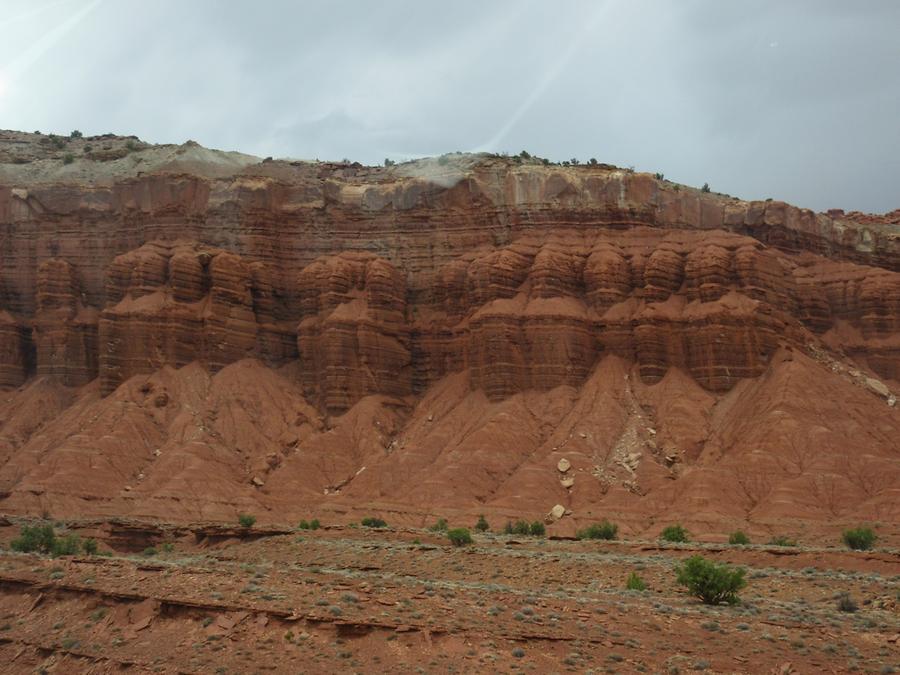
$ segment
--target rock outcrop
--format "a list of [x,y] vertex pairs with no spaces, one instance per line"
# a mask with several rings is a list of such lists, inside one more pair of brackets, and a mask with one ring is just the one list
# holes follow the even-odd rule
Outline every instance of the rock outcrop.
[[[48,148],[34,167],[21,152],[0,173],[0,386],[13,393],[0,425],[5,461],[0,488],[16,509],[34,508],[43,493],[59,501],[87,465],[104,466],[117,477],[91,484],[64,503],[166,514],[176,475],[194,490],[207,466],[246,503],[289,504],[294,492],[308,499],[343,495],[408,503],[485,503],[527,509],[511,480],[532,486],[542,506],[608,503],[637,514],[642,496],[688,479],[696,462],[706,467],[697,487],[716,480],[706,469],[753,452],[737,432],[736,410],[777,420],[767,401],[795,385],[790,372],[819,391],[818,369],[860,406],[870,398],[882,406],[867,441],[858,441],[879,472],[896,473],[887,438],[900,428],[893,405],[900,385],[900,232],[895,219],[834,212],[818,214],[777,202],[745,202],[604,165],[567,167],[479,155],[456,155],[383,169],[346,165],[252,161],[244,156],[222,158],[195,145],[139,148],[148,172],[134,173],[113,156],[82,159],[112,167],[90,166],[88,183],[56,171]],[[18,410],[35,410],[36,384],[60,388],[53,401],[79,400],[68,416],[21,425]],[[143,441],[116,462],[126,438],[108,424],[115,406],[129,407],[127,428]],[[896,497],[884,491],[850,498],[845,509],[896,509]],[[815,442],[784,427],[782,441],[759,437],[773,455]],[[253,403],[240,394],[242,376],[259,378]],[[812,473],[833,476],[840,451]],[[822,426],[822,415],[798,411],[796,419]],[[561,479],[556,468],[563,447],[571,466]],[[218,514],[227,511],[228,489],[217,490]],[[95,458],[87,434],[107,444]],[[834,437],[853,438],[838,424]],[[852,428],[865,428],[861,411]]]

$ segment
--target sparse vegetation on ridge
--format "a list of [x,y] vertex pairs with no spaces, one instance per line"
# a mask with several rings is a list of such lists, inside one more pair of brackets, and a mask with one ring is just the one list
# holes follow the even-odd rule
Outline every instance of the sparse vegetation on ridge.
[[750,544],[750,540],[748,536],[742,531],[738,530],[739,531],[732,532],[729,537],[729,545],[746,545]]
[[679,524],[673,524],[664,528],[660,534],[660,539],[664,541],[675,543],[685,543],[690,541],[690,537],[688,532],[684,527]]
[[576,538],[581,539],[608,540],[613,540],[617,538],[618,526],[606,520],[604,520],[599,523],[594,523],[583,529],[577,531]]
[[374,517],[366,517],[360,521],[362,526],[370,528],[383,528],[387,527],[386,521],[380,518]]
[[786,547],[793,547],[797,545],[796,541],[784,535],[779,535],[772,538],[769,542],[770,546],[771,545]]
[[871,528],[862,526],[857,528],[845,530],[842,535],[842,540],[847,547],[853,550],[870,550],[874,545],[877,540],[877,536]]

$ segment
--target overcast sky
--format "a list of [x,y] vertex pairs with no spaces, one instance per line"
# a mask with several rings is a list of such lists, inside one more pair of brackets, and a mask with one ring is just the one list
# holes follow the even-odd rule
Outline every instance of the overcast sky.
[[529,151],[552,159],[587,158],[667,175],[670,179],[750,199],[774,197],[819,210],[835,207],[880,212],[900,207],[900,0],[757,0],[585,0],[319,1],[89,0],[0,0],[0,128],[32,131],[136,134],[148,142],[197,141],[207,146],[266,156],[356,160],[368,163],[460,150]]

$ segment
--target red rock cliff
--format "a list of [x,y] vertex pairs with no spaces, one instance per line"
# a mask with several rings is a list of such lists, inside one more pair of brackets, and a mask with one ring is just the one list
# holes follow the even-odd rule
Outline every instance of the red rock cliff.
[[[392,453],[411,422],[397,411],[419,406],[455,378],[494,406],[529,392],[587,391],[612,358],[625,375],[633,364],[642,387],[665,386],[684,374],[701,409],[744,382],[756,381],[798,351],[836,359],[854,383],[877,377],[887,399],[900,383],[900,229],[888,219],[815,213],[778,202],[746,202],[603,165],[567,167],[485,156],[452,156],[381,169],[326,164],[243,161],[226,169],[206,159],[188,162],[199,150],[194,147],[147,151],[150,172],[113,171],[82,180],[72,176],[0,172],[0,387],[16,387],[45,376],[71,388],[98,382],[100,397],[122,397],[134,378],[196,363],[207,378],[249,358],[281,371],[303,403],[296,432],[279,432],[291,449],[307,445],[309,458],[330,415],[350,424],[360,404],[380,395],[386,417],[377,422]],[[376,450],[358,439],[346,442],[356,449],[311,483],[311,494],[339,490]],[[296,473],[278,440],[261,457],[249,449],[236,475],[272,474],[274,483]],[[7,491],[23,490],[42,464],[41,491],[60,476],[36,456],[27,467],[16,459],[1,476]],[[695,431],[670,433],[671,446],[693,448],[694,458],[734,446]],[[645,432],[623,427],[637,394],[614,394],[623,418],[608,423],[637,443]],[[641,482],[626,453],[616,462],[629,485]],[[668,471],[663,443],[654,441],[660,473]],[[615,456],[617,441],[610,436],[603,444]],[[397,495],[375,486],[369,494]],[[654,401],[654,409],[676,404]]]

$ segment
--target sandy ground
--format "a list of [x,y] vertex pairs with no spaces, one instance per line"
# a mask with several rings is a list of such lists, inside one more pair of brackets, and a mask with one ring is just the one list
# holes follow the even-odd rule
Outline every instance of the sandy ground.
[[[900,551],[853,552],[836,548],[662,544],[654,541],[596,542],[478,534],[473,545],[455,549],[442,534],[416,529],[372,529],[347,526],[279,533],[231,528],[195,530],[97,523],[81,529],[81,535],[97,535],[109,557],[47,557],[9,552],[7,543],[19,530],[11,524],[0,529],[5,548],[0,556],[0,645],[7,672],[161,672],[165,673],[346,672],[694,672],[752,673],[891,672],[900,667]],[[705,606],[675,583],[675,567],[686,555],[696,553],[746,567],[748,583],[739,606]],[[625,579],[636,571],[648,585],[643,592],[625,590]],[[846,592],[859,606],[858,612],[839,611],[837,597]]]

